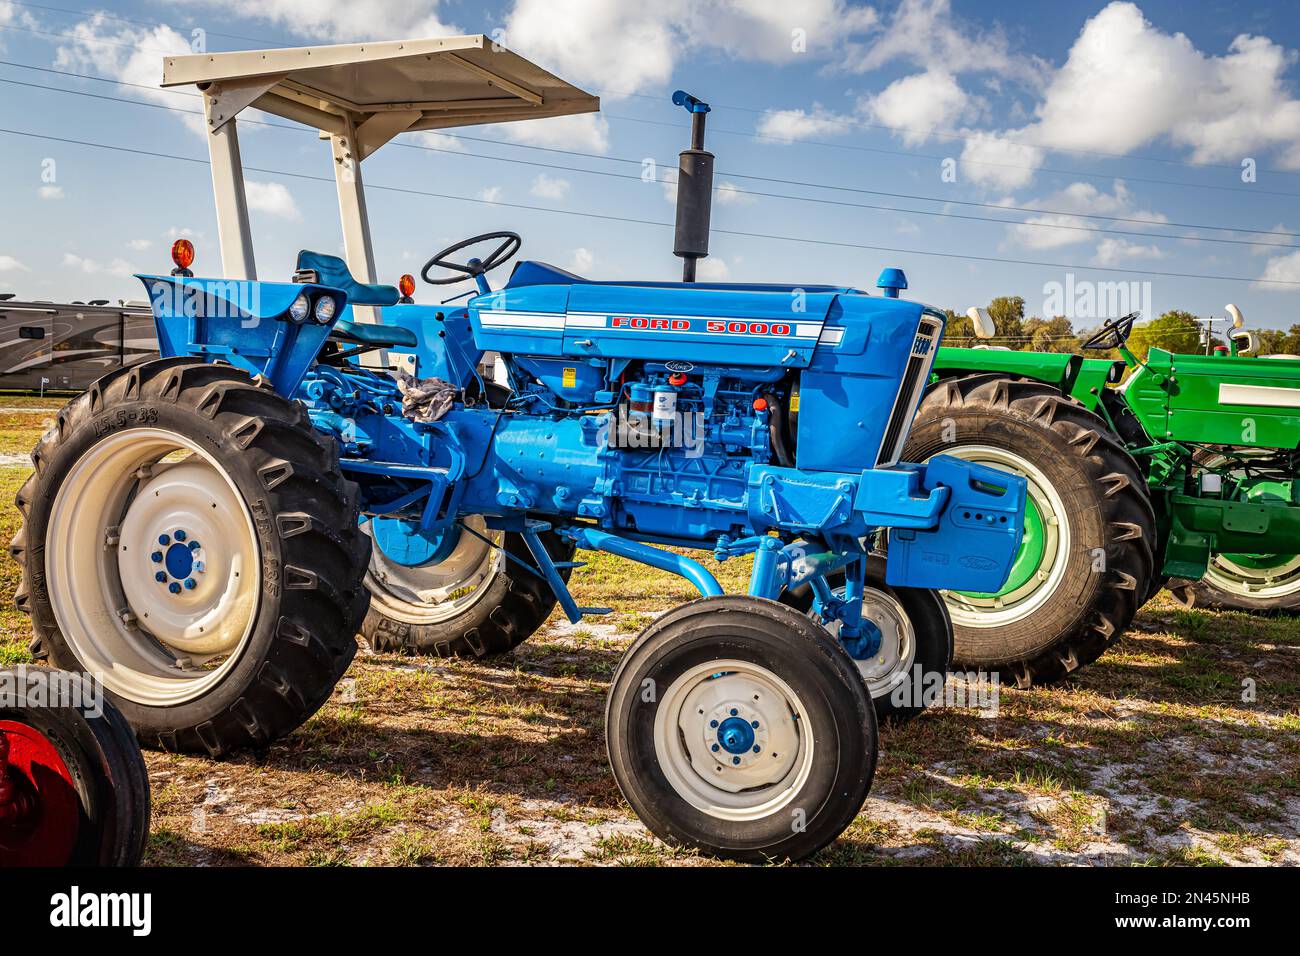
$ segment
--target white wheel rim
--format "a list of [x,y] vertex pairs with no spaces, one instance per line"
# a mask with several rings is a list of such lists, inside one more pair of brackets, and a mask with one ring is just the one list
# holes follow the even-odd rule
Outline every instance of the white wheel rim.
[[[767,669],[745,661],[719,660],[698,665],[677,678],[666,690],[654,719],[654,749],[659,766],[675,792],[696,809],[720,820],[755,821],[780,811],[800,792],[811,770],[815,735],[804,706],[786,682]],[[736,753],[730,748],[746,740],[743,734],[753,735]]]
[[1215,554],[1203,579],[1207,583],[1227,593],[1252,599],[1267,599],[1290,596],[1300,591],[1300,554],[1272,568],[1249,568],[1236,564],[1223,555]]
[[970,462],[988,465],[1024,477],[1027,482],[1027,494],[1042,515],[1044,538],[1042,560],[1032,576],[1020,587],[1004,595],[981,597],[940,590],[954,624],[974,628],[1001,627],[1026,619],[1050,599],[1061,582],[1068,568],[1071,543],[1071,529],[1069,516],[1061,497],[1043,471],[1020,456],[1001,448],[985,445],[962,445],[944,453]]
[[[1257,600],[1285,597],[1300,592],[1300,554],[1270,568],[1253,568],[1240,565],[1221,554],[1214,554],[1202,579],[1208,584],[1231,595]],[[1214,455],[1204,462],[1208,467],[1219,467],[1226,460],[1226,456]],[[1241,475],[1240,469],[1234,469],[1233,475]]]
[[[900,684],[908,679],[916,658],[917,644],[915,629],[903,608],[893,597],[878,589],[864,588],[862,616],[880,630],[880,645],[874,654],[865,659],[852,658],[873,700],[887,696]],[[842,621],[835,619],[825,624],[828,631],[838,640]],[[842,587],[834,591],[837,597],[843,598],[846,590]]]
[[[482,516],[472,516],[463,520],[469,530],[463,530],[452,553],[441,562],[419,567],[408,567],[388,560],[377,544],[373,547],[365,583],[372,596],[372,603],[385,617],[415,625],[439,624],[461,615],[483,597],[497,573],[502,572],[505,559],[501,549],[488,543],[501,544],[502,534],[489,532]],[[370,522],[361,527],[370,535]]]
[[231,477],[215,460],[186,437],[161,429],[132,429],[107,437],[92,447],[70,470],[53,501],[45,541],[47,589],[58,626],[83,668],[101,676],[107,688],[122,697],[149,706],[173,706],[201,697],[225,677],[251,636],[261,593],[260,551],[250,513]]

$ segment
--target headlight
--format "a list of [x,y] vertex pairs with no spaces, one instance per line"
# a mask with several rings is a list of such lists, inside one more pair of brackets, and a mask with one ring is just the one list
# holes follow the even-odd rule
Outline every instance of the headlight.
[[327,295],[319,298],[316,302],[314,312],[315,321],[322,324],[327,324],[334,318],[337,306],[335,299]]
[[310,304],[305,292],[298,295],[289,308],[288,313],[290,320],[296,323],[302,323],[308,316],[310,309]]

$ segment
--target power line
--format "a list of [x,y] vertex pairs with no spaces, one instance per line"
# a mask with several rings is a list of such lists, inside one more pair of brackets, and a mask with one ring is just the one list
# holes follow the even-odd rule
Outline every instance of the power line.
[[[1237,165],[1144,156],[1068,147],[1046,146],[1000,136],[1004,142],[1040,149],[1113,159],[1124,159],[1179,166],[1240,171]],[[876,129],[896,133],[951,139],[964,143],[974,142],[976,138],[962,132],[934,127],[927,128],[905,127],[849,119],[844,117],[829,116],[820,118],[825,122],[856,129]],[[170,27],[170,24],[116,16],[98,11],[65,8],[33,3],[22,0],[8,0],[13,5],[78,16],[98,16],[106,20],[139,26]],[[649,100],[661,104],[667,99],[658,95],[606,88],[596,90],[598,94]],[[761,108],[738,104],[715,103],[717,108],[763,115],[781,111],[769,107]],[[209,30],[205,30],[205,35],[264,45],[268,42],[265,38],[255,37]],[[1260,168],[1261,172],[1284,175],[1300,175],[1298,171]]]
[[[1300,193],[1271,190],[1253,187],[1245,188],[1213,184],[1182,182],[1130,176],[1123,176],[1126,181],[1188,189],[1205,189],[1259,195],[1273,195],[1300,199]],[[811,140],[799,140],[801,144],[819,147],[898,156],[915,159],[928,159],[942,162],[952,157],[902,150]],[[961,160],[966,164],[999,168],[1018,169],[1061,176],[1109,180],[1116,178],[1113,174],[1093,173],[1049,167],[978,160]],[[98,38],[77,36],[14,26],[0,26],[0,29],[13,30],[49,37],[101,44],[167,55],[176,55],[171,51],[159,48],[145,47]],[[731,130],[711,125],[710,132],[746,137],[762,141],[790,144],[791,140],[749,131]],[[677,124],[604,112],[606,118],[619,121],[677,128]]]
[[[1131,230],[1111,229],[1054,223],[1045,223],[841,201],[732,187],[735,194],[818,204],[1026,227],[1171,240],[1286,248],[1300,248],[1294,244],[1198,236],[1184,236]],[[1075,218],[1090,218],[1175,227],[1247,232],[1261,235],[1300,238],[1300,234],[1260,230],[1241,230],[1228,227],[1160,222],[1155,220],[1131,219],[991,204],[962,202],[982,208]],[[641,176],[458,151],[418,144],[398,142],[401,147],[478,159],[629,180],[644,181]],[[0,82],[37,89],[193,115],[203,115],[199,111],[4,78]],[[484,138],[442,133],[459,139],[580,156],[591,159],[641,166],[641,161],[572,151],[505,143]],[[155,89],[145,85],[1,60],[0,64],[149,90]],[[719,172],[739,178],[826,189],[848,189],[834,184],[819,184]],[[853,189],[858,192],[922,201],[963,202],[879,191]],[[246,119],[245,123],[298,132],[308,132],[304,127]],[[198,94],[165,89],[170,94],[198,98]]]
[[[1041,166],[973,160],[961,160],[965,164],[1012,169],[1019,169],[1064,176],[1110,180],[1117,178],[1139,183],[1172,186],[1187,189],[1205,189],[1261,195],[1273,195],[1300,199],[1300,193],[1212,184],[1174,181],[1128,176],[1118,177],[1113,174],[1095,173]],[[710,125],[709,134],[721,133],[788,145],[793,142],[820,147],[933,160],[941,162],[953,158],[939,155],[851,144],[809,140],[793,140],[747,131],[731,130]],[[636,117],[622,116],[601,111],[607,118],[642,124],[675,127],[676,124]]]
[[[1237,276],[1207,275],[1051,262],[962,254],[849,242],[815,237],[800,237],[740,230],[714,229],[715,234],[869,251],[1070,270],[1219,281],[1241,282],[1300,287],[1300,280],[1260,279]],[[438,193],[406,187],[370,184],[367,189],[531,211],[603,221],[673,228],[675,223],[643,219]],[[208,166],[207,160],[23,131],[0,128],[0,134],[18,136]],[[248,166],[249,171],[334,185],[332,178],[281,170]]]

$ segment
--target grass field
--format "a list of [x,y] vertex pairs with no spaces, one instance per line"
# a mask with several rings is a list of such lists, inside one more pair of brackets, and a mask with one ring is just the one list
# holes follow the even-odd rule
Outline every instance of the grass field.
[[[714,865],[653,840],[618,794],[603,753],[604,692],[622,649],[655,614],[693,595],[679,579],[600,555],[574,577],[579,604],[613,606],[614,615],[572,628],[559,617],[511,656],[485,664],[376,655],[364,648],[333,698],[304,728],[266,751],[221,762],[148,752],[155,813],[147,861],[157,865],[295,864],[316,865],[620,863]],[[1182,611],[1162,596],[1151,603],[1115,649],[1062,687],[1024,692],[1003,688],[997,716],[956,709],[931,711],[903,729],[886,731],[873,794],[855,824],[812,864],[1112,864],[1193,865],[1300,864],[1300,619]],[[12,499],[28,470],[23,458],[59,403],[0,396],[0,532],[7,541],[18,525]],[[28,620],[12,609],[18,568],[7,560],[0,575],[0,663],[27,661]],[[724,585],[744,578],[743,564],[720,567]]]

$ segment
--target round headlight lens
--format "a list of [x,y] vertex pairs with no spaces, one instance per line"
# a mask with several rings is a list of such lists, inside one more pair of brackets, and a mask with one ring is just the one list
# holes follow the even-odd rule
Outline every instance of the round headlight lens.
[[288,313],[290,320],[296,323],[302,323],[307,317],[310,310],[310,304],[305,292],[298,295],[289,308]]
[[327,295],[319,298],[316,302],[314,310],[314,316],[316,321],[321,324],[326,324],[333,320],[335,315],[337,306],[336,301],[333,297]]

